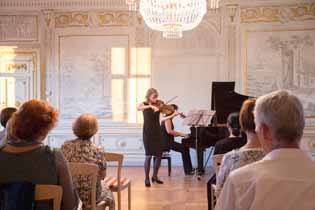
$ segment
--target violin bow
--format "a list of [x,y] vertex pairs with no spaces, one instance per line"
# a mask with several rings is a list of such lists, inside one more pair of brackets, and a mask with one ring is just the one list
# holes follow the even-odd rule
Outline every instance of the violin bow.
[[168,104],[177,98],[179,97],[177,96],[175,96],[164,103],[167,105]]

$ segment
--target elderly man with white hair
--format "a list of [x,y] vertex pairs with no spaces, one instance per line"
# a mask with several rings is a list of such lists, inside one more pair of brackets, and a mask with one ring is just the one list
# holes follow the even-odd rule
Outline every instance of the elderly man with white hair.
[[315,210],[315,165],[303,151],[299,147],[300,141],[302,137],[305,124],[304,114],[302,105],[297,97],[286,91],[277,91],[261,97],[257,100],[254,112],[255,116],[256,131],[266,155],[262,160],[233,171],[229,176],[224,186],[215,210]]

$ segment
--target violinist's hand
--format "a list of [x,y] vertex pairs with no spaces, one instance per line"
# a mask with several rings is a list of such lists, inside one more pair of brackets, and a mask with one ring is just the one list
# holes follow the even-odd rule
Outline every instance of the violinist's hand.
[[152,110],[153,108],[154,112],[158,112],[159,110],[159,108],[155,107],[157,106],[149,105]]

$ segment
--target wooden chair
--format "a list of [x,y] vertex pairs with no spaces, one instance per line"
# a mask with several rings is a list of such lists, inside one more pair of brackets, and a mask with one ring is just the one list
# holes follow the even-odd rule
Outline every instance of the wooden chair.
[[[221,154],[217,155],[213,155],[212,157],[213,167],[216,175],[217,177],[220,167],[220,165],[222,161],[224,154]],[[212,209],[214,209],[216,200],[216,197],[219,195],[215,195],[215,194],[217,190],[217,188],[215,184],[212,184],[211,187],[211,203]]]
[[121,177],[121,172],[124,155],[115,153],[108,153],[110,152],[106,153],[106,158],[107,162],[116,162],[118,163],[117,168],[117,176],[115,177],[106,177],[104,181],[105,181],[106,185],[114,192],[117,192],[118,206],[118,210],[121,210],[121,191],[127,188],[128,188],[128,210],[131,210],[131,182],[129,179]]
[[97,204],[96,203],[96,184],[99,171],[99,169],[98,165],[89,163],[78,163],[70,162],[69,165],[70,172],[72,176],[73,177],[78,175],[91,177],[92,184],[91,197],[91,203],[89,206],[85,206],[85,209],[98,210],[103,210],[106,208],[106,204],[105,202],[101,202]]
[[212,157],[213,167],[215,171],[216,174],[218,174],[219,168],[223,158],[224,154],[221,154],[217,155],[213,155]]
[[35,199],[36,201],[45,200],[53,200],[53,210],[59,210],[61,209],[62,193],[63,193],[62,188],[61,186],[53,185],[36,185],[35,188]]
[[[161,157],[162,161],[163,159],[167,160],[168,164],[168,176],[171,176],[172,162],[171,157],[171,153],[168,151],[164,151],[162,155],[162,159]],[[155,162],[156,157],[153,157],[153,161]]]

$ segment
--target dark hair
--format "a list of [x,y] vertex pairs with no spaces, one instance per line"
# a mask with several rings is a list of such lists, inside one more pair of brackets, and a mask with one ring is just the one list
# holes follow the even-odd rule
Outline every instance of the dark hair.
[[42,100],[36,100],[34,99],[29,101],[22,104],[18,111],[14,113],[9,123],[10,125],[7,130],[8,131],[8,135],[14,139],[22,140],[27,141],[42,140],[46,137],[50,130],[54,128],[58,120],[59,113],[57,109],[52,106],[49,102]]
[[232,131],[232,134],[235,136],[239,136],[240,134],[240,128],[239,117],[239,113],[235,112],[230,114],[229,115],[227,119],[227,124],[231,127]]
[[175,104],[169,104],[174,107],[175,110],[178,110],[178,106]]
[[0,121],[1,125],[5,128],[7,124],[7,123],[12,116],[17,110],[15,107],[6,107],[8,108],[4,108],[1,112],[0,117]]
[[252,98],[254,99],[249,99],[243,102],[243,104],[240,113],[240,122],[241,130],[244,132],[248,131],[249,132],[255,132],[255,126],[254,117],[254,113],[253,113],[256,101],[256,99]]

